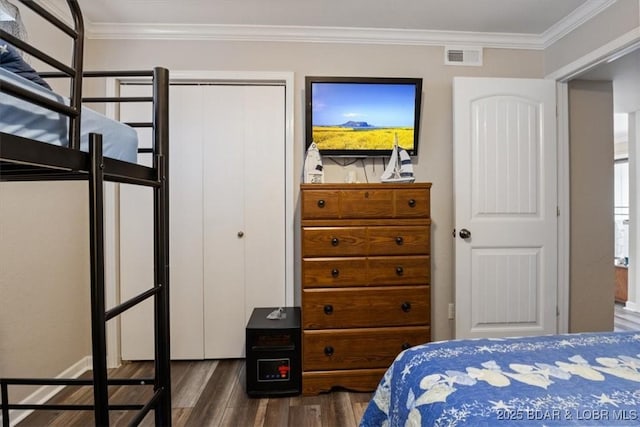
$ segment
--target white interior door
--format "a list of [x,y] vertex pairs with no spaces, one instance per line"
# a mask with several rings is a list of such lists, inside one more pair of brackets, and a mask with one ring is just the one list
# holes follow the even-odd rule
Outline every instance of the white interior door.
[[245,327],[254,307],[284,306],[285,302],[285,147],[284,86],[215,85],[206,87],[206,122],[204,154],[207,164],[204,170],[204,252],[205,358],[243,357],[245,353]]
[[491,337],[556,333],[557,269],[557,191],[555,81],[547,80],[478,78],[454,78],[454,143],[455,241],[456,338]]

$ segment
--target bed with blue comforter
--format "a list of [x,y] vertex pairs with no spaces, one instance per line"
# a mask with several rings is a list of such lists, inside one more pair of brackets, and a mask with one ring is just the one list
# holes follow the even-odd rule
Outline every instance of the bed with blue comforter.
[[640,426],[640,332],[610,332],[495,339],[456,340],[430,343],[403,350],[386,372],[365,411],[360,426],[563,426],[567,425],[586,426],[593,425]]

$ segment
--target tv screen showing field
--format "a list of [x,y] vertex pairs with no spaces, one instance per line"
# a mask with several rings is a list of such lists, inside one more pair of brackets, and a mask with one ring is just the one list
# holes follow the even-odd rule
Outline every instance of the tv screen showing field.
[[416,93],[416,86],[411,84],[330,83],[324,82],[312,84],[312,138],[320,150],[391,150],[397,134],[399,147],[409,150],[414,149],[414,132]]

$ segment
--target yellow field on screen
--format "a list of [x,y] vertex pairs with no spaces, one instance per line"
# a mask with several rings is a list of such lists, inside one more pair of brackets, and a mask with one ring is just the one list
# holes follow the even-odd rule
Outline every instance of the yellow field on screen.
[[408,149],[413,149],[413,139],[414,131],[413,127],[383,128],[366,129],[325,126],[313,126],[313,139],[320,150],[352,149],[353,150],[366,150],[370,149],[389,150],[393,148],[395,133],[398,137],[398,143],[401,148]]

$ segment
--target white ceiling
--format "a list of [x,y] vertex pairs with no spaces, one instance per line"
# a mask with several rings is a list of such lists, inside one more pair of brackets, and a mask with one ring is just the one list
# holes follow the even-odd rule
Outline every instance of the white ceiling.
[[603,0],[78,0],[86,19],[93,23],[151,23],[297,26],[380,28],[451,31],[541,34],[564,19],[578,8],[602,4]]
[[[616,0],[78,0],[85,19],[90,37],[135,37],[140,34],[144,37],[214,37],[232,39],[260,39],[300,41],[311,40],[429,44],[455,43],[475,44],[487,47],[505,47],[543,49],[575,27],[610,5]],[[580,78],[614,80],[616,111],[625,112],[639,108],[640,90],[640,52],[612,63],[600,66]],[[65,0],[46,0],[59,5],[59,10],[66,10]]]
[[[330,42],[439,45],[470,45],[499,48],[543,49],[618,0],[78,0],[83,11],[89,38],[112,38],[196,39]],[[50,4],[57,5],[59,11],[68,11],[65,0],[45,0]]]

